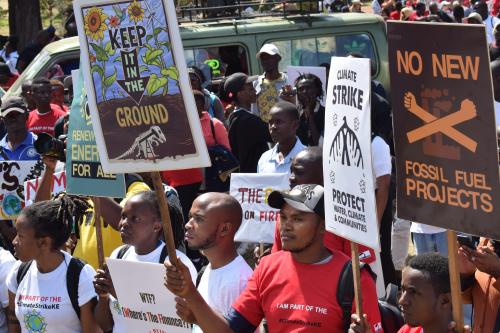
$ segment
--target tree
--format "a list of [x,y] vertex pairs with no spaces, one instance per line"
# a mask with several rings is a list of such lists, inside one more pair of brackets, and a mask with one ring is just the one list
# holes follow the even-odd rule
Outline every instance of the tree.
[[42,22],[40,10],[40,4],[39,0],[8,0],[9,8],[9,29],[11,35],[17,35],[19,40],[18,45],[18,50],[22,50],[30,41],[34,40],[38,31],[42,30]]

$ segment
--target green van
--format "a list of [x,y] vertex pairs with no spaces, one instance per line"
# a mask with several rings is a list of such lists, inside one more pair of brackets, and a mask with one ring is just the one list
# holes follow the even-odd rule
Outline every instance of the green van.
[[[331,56],[345,56],[351,53],[357,53],[372,59],[372,77],[380,82],[389,90],[386,29],[383,19],[377,15],[362,13],[343,13],[327,14],[320,13],[304,15],[290,15],[285,17],[267,16],[237,19],[227,19],[221,18],[212,22],[186,22],[180,24],[180,31],[184,46],[185,57],[188,66],[195,65],[199,67],[214,80],[231,73],[239,71],[254,75],[263,72],[255,56],[264,43],[274,43],[282,52],[281,70],[285,72],[288,65],[311,66],[329,65]],[[33,79],[44,75],[58,63],[67,75],[71,70],[79,67],[80,47],[77,36],[48,44],[26,69],[5,95],[20,95],[22,81],[29,79]]]

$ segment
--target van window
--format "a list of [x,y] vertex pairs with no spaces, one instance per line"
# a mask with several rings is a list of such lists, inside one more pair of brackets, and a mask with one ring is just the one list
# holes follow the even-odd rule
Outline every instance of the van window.
[[296,66],[320,66],[326,64],[330,64],[330,58],[333,56],[346,56],[352,53],[356,53],[371,59],[372,63],[372,75],[377,74],[377,63],[373,43],[368,34],[359,33],[361,34],[354,34],[318,37],[280,41],[269,41],[277,46],[282,54],[282,59],[279,66],[281,71],[286,72],[287,67],[291,65]]
[[188,67],[195,66],[201,69],[205,75],[207,80],[213,80],[238,72],[242,72],[248,74],[249,70],[248,59],[248,52],[242,45],[225,45],[223,46],[214,46],[202,48],[186,49],[184,51],[186,62]]

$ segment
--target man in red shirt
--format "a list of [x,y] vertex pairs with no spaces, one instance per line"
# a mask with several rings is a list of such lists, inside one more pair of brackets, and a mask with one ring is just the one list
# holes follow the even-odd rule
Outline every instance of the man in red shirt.
[[[265,317],[267,321],[269,332],[278,333],[308,332],[313,333],[344,333],[343,311],[336,299],[337,287],[341,272],[350,259],[339,251],[327,249],[322,242],[325,231],[323,187],[319,185],[306,184],[296,186],[290,191],[273,191],[268,198],[268,202],[271,207],[280,209],[280,231],[283,250],[263,258],[250,278],[245,289],[236,300],[227,316],[222,317],[209,307],[197,291],[192,281],[187,267],[180,263],[176,266],[167,263],[166,286],[171,292],[184,299],[182,303],[188,306],[194,315],[198,324],[205,333],[253,333]],[[363,288],[363,308],[367,313],[367,318],[373,332],[384,332],[381,325],[374,280],[368,271],[363,270],[361,274],[361,284]]]
[[32,95],[36,105],[36,109],[30,112],[27,124],[28,130],[36,134],[44,132],[54,136],[54,127],[57,120],[66,114],[61,108],[51,103],[52,93],[52,87],[50,81],[45,78],[38,78],[33,81],[32,88]]

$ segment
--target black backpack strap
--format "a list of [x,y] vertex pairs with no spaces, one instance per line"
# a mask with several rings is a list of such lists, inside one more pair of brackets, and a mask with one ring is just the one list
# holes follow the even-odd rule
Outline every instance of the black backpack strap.
[[127,245],[123,245],[120,249],[117,254],[117,259],[122,259],[130,247],[130,245],[126,244]]
[[344,332],[347,332],[349,329],[351,321],[351,317],[352,307],[354,296],[354,284],[352,272],[352,265],[351,260],[348,260],[343,267],[339,277],[339,281],[337,287],[337,301],[340,306],[342,310]]
[[162,249],[159,260],[159,263],[162,264],[164,263],[166,258],[168,254],[168,252],[166,244],[165,244]]
[[218,144],[217,141],[216,137],[215,132],[214,126],[212,118],[210,118],[210,123],[212,135],[214,139],[215,143],[216,146]]
[[32,263],[32,261],[27,261],[29,262],[22,262],[20,266],[19,267],[16,278],[17,283],[18,287],[20,283],[23,279],[27,273]]
[[196,287],[198,287],[201,281],[201,279],[207,267],[207,265],[206,265],[202,267],[198,273],[197,277],[196,278]]
[[[342,309],[343,317],[343,324],[344,330],[346,333],[349,329],[351,321],[352,306],[354,298],[354,283],[353,278],[352,263],[349,259],[345,264],[340,274],[339,281],[337,287],[337,301]],[[376,280],[376,276],[373,272],[368,264],[364,263],[360,263],[360,271],[364,269],[368,270],[371,276]]]
[[80,307],[78,303],[78,290],[79,284],[80,274],[85,264],[84,262],[76,258],[71,258],[71,259],[68,265],[66,278],[67,288],[70,300],[74,310],[80,320]]

